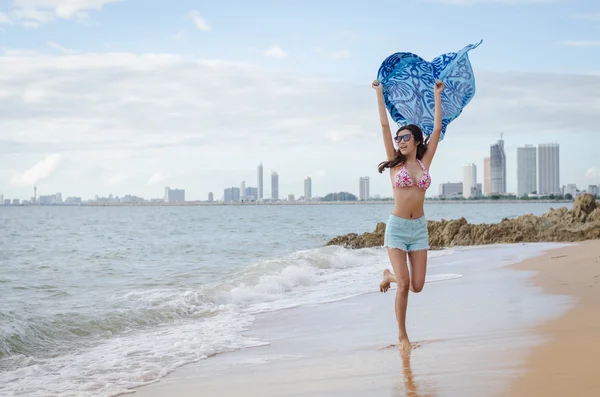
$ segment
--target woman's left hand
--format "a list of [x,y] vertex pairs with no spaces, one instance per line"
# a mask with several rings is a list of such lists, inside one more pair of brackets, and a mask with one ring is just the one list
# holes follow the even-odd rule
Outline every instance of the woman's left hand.
[[441,80],[437,80],[434,87],[434,93],[437,95],[441,94],[441,93],[444,89],[444,84]]

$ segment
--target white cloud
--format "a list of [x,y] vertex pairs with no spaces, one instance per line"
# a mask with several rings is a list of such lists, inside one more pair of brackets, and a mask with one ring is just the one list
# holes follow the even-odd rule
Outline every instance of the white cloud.
[[587,169],[585,174],[585,178],[591,179],[600,178],[600,169],[593,167]]
[[166,179],[164,175],[160,172],[157,171],[151,176],[147,183],[149,185],[155,185],[164,182]]
[[190,18],[191,16],[193,22],[198,29],[203,31],[207,31],[211,29],[209,25],[207,23],[202,17],[198,11],[194,10],[190,12]]
[[15,19],[20,21],[23,26],[30,28],[37,28],[42,24],[50,21],[54,19],[54,17],[52,13],[46,10],[41,10],[34,8],[21,8],[23,9],[18,9],[13,12],[13,15]]
[[42,24],[58,18],[65,19],[77,19],[82,20],[88,18],[88,11],[93,10],[100,11],[105,4],[120,2],[125,0],[14,0],[14,10],[13,14],[16,19],[20,20],[23,25],[27,27],[36,27]]
[[[190,198],[205,198],[209,190],[220,198],[223,187],[238,186],[243,179],[252,187],[257,163],[264,160],[266,176],[272,170],[279,171],[282,196],[288,193],[301,194],[303,177],[326,171],[321,183],[314,185],[315,195],[356,187],[359,174],[374,176],[372,191],[389,195],[384,176],[375,180],[376,168],[383,155],[374,94],[369,81],[362,85],[332,81],[300,73],[281,72],[248,64],[213,60],[191,60],[168,54],[99,53],[51,54],[10,51],[0,56],[0,169],[26,169],[49,153],[65,153],[80,174],[74,182],[60,173],[52,177],[52,190],[88,198],[96,194],[135,194],[151,197],[163,196],[159,180],[167,174],[171,185],[186,188]],[[481,73],[477,74],[477,95],[460,118],[451,125],[439,161],[450,166],[435,168],[435,181],[454,180],[464,164],[457,162],[455,151],[465,154],[465,161],[477,161],[478,151],[489,152],[489,146],[503,131],[508,142],[536,143],[567,136],[574,138],[561,143],[561,164],[574,161],[563,152],[571,145],[579,150],[591,150],[598,141],[591,135],[585,140],[590,143],[582,148],[577,133],[599,133],[596,121],[600,108],[600,76],[529,73]],[[581,168],[572,178],[567,174],[565,183],[578,182],[595,159],[581,154]],[[21,173],[13,182],[36,180]],[[149,172],[160,170],[149,178]]]
[[52,41],[48,41],[48,43],[47,43],[50,48],[57,50],[62,53],[65,54],[70,54],[75,52],[76,51],[70,50]]
[[11,19],[9,18],[8,14],[4,13],[5,12],[0,12],[0,24],[8,24],[12,23]]
[[345,49],[343,50],[341,50],[333,52],[330,56],[331,59],[336,60],[342,60],[351,58],[351,53],[349,50]]
[[281,47],[277,46],[274,46],[264,51],[264,55],[268,57],[280,59],[284,58],[287,54],[286,53]]
[[560,44],[571,47],[578,47],[583,48],[596,47],[600,46],[600,41],[597,41],[582,40],[578,41],[561,41]]
[[22,173],[12,176],[11,184],[18,186],[25,186],[30,187],[48,178],[56,169],[62,161],[62,155],[58,154],[54,154],[47,157],[43,161],[39,162]]

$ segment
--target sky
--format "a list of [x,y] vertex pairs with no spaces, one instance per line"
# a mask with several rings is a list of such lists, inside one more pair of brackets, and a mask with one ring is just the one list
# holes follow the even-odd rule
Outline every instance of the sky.
[[560,143],[560,184],[576,183],[580,190],[600,181],[600,4],[595,0],[350,0],[234,0],[230,1],[152,0],[0,0],[0,193],[6,198],[29,199],[36,184],[38,193],[80,197],[138,195],[148,199],[163,197],[165,186],[186,189],[186,200],[206,200],[210,191],[219,199],[227,186],[257,186],[257,164],[264,163],[265,192],[270,192],[270,172],[278,172],[280,197],[303,194],[303,178],[311,176],[313,197],[343,190],[358,194],[360,176],[369,176],[371,195],[392,196],[389,175],[377,173],[377,166],[385,157],[375,94],[370,86],[382,61],[393,52],[409,51],[429,60],[483,39],[483,44],[468,54],[476,77],[477,93],[460,117],[450,124],[431,167],[432,186],[426,195],[438,195],[440,183],[462,181],[464,165],[476,164],[478,182],[482,182],[484,157],[489,156],[490,145],[503,136],[507,153],[507,188],[513,193],[517,186],[516,148],[527,144]]

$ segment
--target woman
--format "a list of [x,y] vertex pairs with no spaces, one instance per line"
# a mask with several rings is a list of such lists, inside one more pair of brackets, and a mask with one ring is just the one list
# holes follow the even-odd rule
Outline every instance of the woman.
[[434,128],[428,143],[424,142],[422,130],[416,125],[404,125],[397,131],[394,139],[398,145],[397,151],[393,143],[381,85],[375,80],[372,85],[376,91],[380,118],[387,160],[379,165],[380,174],[386,168],[390,168],[390,176],[393,188],[394,208],[387,222],[384,241],[394,273],[386,269],[379,290],[386,293],[392,282],[398,283],[395,301],[395,309],[399,330],[399,347],[408,351],[411,347],[405,325],[409,290],[417,294],[424,286],[427,265],[428,235],[427,222],[423,212],[425,193],[431,182],[429,170],[439,142],[442,126],[441,94],[444,88],[444,83],[438,80],[433,88],[435,101]]

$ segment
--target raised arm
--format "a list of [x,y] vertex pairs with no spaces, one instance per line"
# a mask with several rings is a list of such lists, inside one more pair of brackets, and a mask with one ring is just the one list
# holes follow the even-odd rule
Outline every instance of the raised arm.
[[434,98],[435,102],[434,115],[434,128],[432,134],[430,138],[427,146],[427,150],[423,157],[422,161],[427,168],[429,169],[436,151],[440,139],[442,127],[442,113],[441,94],[444,89],[444,84],[441,80],[437,80],[434,87]]
[[387,160],[393,160],[396,156],[396,151],[393,142],[389,123],[383,95],[382,86],[376,79],[372,84],[372,86],[376,92],[377,98],[379,115],[381,124],[384,144],[386,152]]

